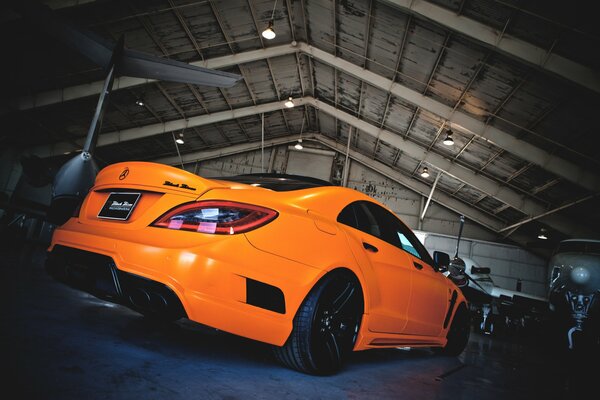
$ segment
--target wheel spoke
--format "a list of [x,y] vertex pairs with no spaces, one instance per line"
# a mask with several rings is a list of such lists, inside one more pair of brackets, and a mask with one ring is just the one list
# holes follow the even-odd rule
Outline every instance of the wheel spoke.
[[335,335],[331,332],[327,332],[329,333],[325,339],[325,345],[330,356],[329,359],[337,365],[341,362],[341,356],[339,347]]
[[351,282],[347,282],[346,286],[333,302],[332,306],[333,316],[339,313],[353,296],[355,292],[355,285]]
[[337,369],[341,363],[342,355],[341,357],[342,349],[341,351],[336,334],[329,329],[325,328],[313,333],[312,338],[312,363],[314,368],[323,369]]

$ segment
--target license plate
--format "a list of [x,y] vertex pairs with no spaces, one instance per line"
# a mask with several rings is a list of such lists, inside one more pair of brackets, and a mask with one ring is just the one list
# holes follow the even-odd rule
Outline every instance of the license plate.
[[117,220],[127,220],[135,207],[141,195],[140,193],[111,192],[109,196],[99,213],[98,218],[112,219]]

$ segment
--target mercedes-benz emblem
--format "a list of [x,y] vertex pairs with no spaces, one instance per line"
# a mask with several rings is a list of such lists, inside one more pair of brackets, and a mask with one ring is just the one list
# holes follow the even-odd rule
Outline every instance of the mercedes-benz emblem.
[[129,170],[127,166],[121,173],[119,176],[119,180],[123,180],[128,176],[129,172]]

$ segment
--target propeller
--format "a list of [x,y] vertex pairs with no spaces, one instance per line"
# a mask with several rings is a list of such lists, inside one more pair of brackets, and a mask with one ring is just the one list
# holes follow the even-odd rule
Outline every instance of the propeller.
[[461,215],[460,218],[460,223],[459,232],[457,240],[455,255],[454,258],[456,259],[460,257],[458,257],[459,251],[459,246],[461,238],[464,225],[465,221],[465,219],[464,215]]
[[466,272],[466,265],[463,259],[458,256],[459,252],[459,247],[463,229],[465,221],[464,215],[460,215],[460,222],[459,231],[457,239],[455,255],[448,268],[449,274],[449,278],[460,288],[467,286],[470,281],[476,286],[491,299],[491,295],[473,278]]
[[470,278],[466,271],[466,266],[464,261],[458,256],[459,252],[459,246],[465,219],[463,215],[460,215],[460,226],[457,241],[455,254],[448,267],[449,274],[449,278],[459,287],[463,287],[467,285]]
[[46,6],[29,1],[13,3],[16,11],[38,28],[82,54],[106,71],[106,75],[93,118],[88,131],[83,151],[63,165],[56,174],[52,187],[52,200],[45,219],[59,226],[68,220],[89,190],[93,185],[99,169],[92,155],[97,143],[99,128],[113,84],[115,74],[151,79],[218,87],[231,87],[241,79],[240,75],[200,67],[173,60],[164,59],[148,54],[125,48],[123,36],[117,43],[106,40],[87,30],[76,27],[54,13]]

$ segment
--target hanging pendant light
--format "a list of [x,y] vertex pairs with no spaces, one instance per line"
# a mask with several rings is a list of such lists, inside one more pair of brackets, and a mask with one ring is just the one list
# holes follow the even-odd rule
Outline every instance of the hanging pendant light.
[[428,178],[430,175],[428,171],[428,168],[426,167],[424,167],[421,173],[421,177],[426,178]]
[[275,0],[271,18],[268,23],[268,24],[267,28],[263,31],[262,30],[262,35],[265,39],[270,40],[274,39],[276,35],[273,27],[274,25],[274,14],[277,2],[277,0]]
[[[297,150],[301,150],[303,149],[302,140],[302,135],[304,124],[304,115],[303,113],[301,129],[300,130],[300,134],[297,142],[294,146],[295,149]],[[291,100],[291,97],[290,98]]]
[[262,36],[266,39],[270,40],[274,39],[276,35],[274,30],[273,27],[273,20],[269,21],[268,26],[262,33]]
[[453,145],[454,143],[452,136],[453,133],[451,129],[448,129],[445,139],[443,140],[443,144],[449,146]]

